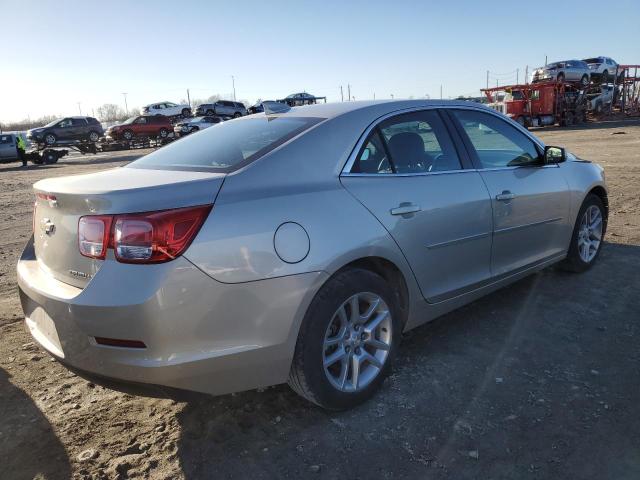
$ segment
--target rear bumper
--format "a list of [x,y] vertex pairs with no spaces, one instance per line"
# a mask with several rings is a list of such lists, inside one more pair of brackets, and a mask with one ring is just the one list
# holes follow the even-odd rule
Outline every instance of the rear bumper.
[[[286,382],[300,323],[313,296],[326,277],[324,273],[310,273],[241,284],[223,284],[207,276],[184,258],[157,265],[127,265],[107,260],[85,288],[81,289],[59,282],[39,267],[30,241],[18,264],[18,284],[26,324],[35,340],[61,362],[89,376],[120,382],[221,394]],[[147,348],[110,347],[96,344],[96,337],[143,341]]]

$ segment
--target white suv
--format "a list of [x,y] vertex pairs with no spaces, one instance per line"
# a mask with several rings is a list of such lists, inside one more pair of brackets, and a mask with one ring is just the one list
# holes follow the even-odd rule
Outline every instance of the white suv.
[[608,57],[604,57],[599,57],[590,58],[582,60],[588,65],[592,78],[599,79],[603,82],[606,83],[615,76],[618,65],[614,60]]
[[191,109],[189,105],[183,104],[177,104],[170,102],[160,102],[144,106],[141,110],[141,115],[161,115],[169,117],[177,117],[175,116],[187,117],[191,116]]

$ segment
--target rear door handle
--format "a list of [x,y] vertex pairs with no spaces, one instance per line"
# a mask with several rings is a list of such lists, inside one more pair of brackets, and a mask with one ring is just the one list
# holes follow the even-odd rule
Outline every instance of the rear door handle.
[[412,203],[407,202],[403,202],[397,207],[390,210],[391,215],[407,215],[419,212],[421,210],[420,206]]
[[509,201],[515,198],[517,196],[511,192],[507,190],[506,190],[499,194],[495,196],[497,197],[495,197],[497,201]]

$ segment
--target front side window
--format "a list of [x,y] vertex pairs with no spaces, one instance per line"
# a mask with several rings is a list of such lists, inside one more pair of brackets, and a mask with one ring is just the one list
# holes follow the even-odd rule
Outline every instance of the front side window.
[[11,144],[13,143],[12,138],[11,136],[7,135],[4,135],[0,136],[0,144]]
[[457,170],[462,169],[458,156],[444,124],[436,111],[431,110],[402,114],[391,118],[384,121],[374,129],[365,143],[356,160],[352,169],[352,173],[398,173],[405,174]]
[[498,168],[537,165],[542,165],[540,153],[534,143],[525,135],[503,120],[492,114],[470,110],[458,110],[452,109],[451,111],[462,127],[474,149],[481,168]]
[[147,122],[146,118],[144,117],[140,117],[133,123],[138,124],[146,124]]
[[58,125],[59,128],[67,128],[71,126],[72,124],[71,119],[63,119]]
[[231,122],[224,122],[215,128],[203,129],[202,133],[168,145],[131,163],[126,167],[177,170],[213,171],[228,172],[233,171],[259,158],[285,142],[323,120],[322,118],[288,117],[263,118],[253,117]]

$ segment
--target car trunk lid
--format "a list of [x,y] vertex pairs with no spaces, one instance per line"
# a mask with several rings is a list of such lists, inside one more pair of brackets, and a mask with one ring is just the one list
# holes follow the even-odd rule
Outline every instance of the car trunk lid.
[[[34,185],[36,200],[34,208],[34,244],[36,257],[41,268],[58,280],[80,288],[84,287],[97,272],[104,261],[83,256],[78,249],[78,220],[85,215],[101,215],[146,212],[209,204],[213,204],[226,175],[220,173],[130,168],[118,168],[97,173],[43,180]],[[107,259],[113,259],[113,252],[108,252]]]

